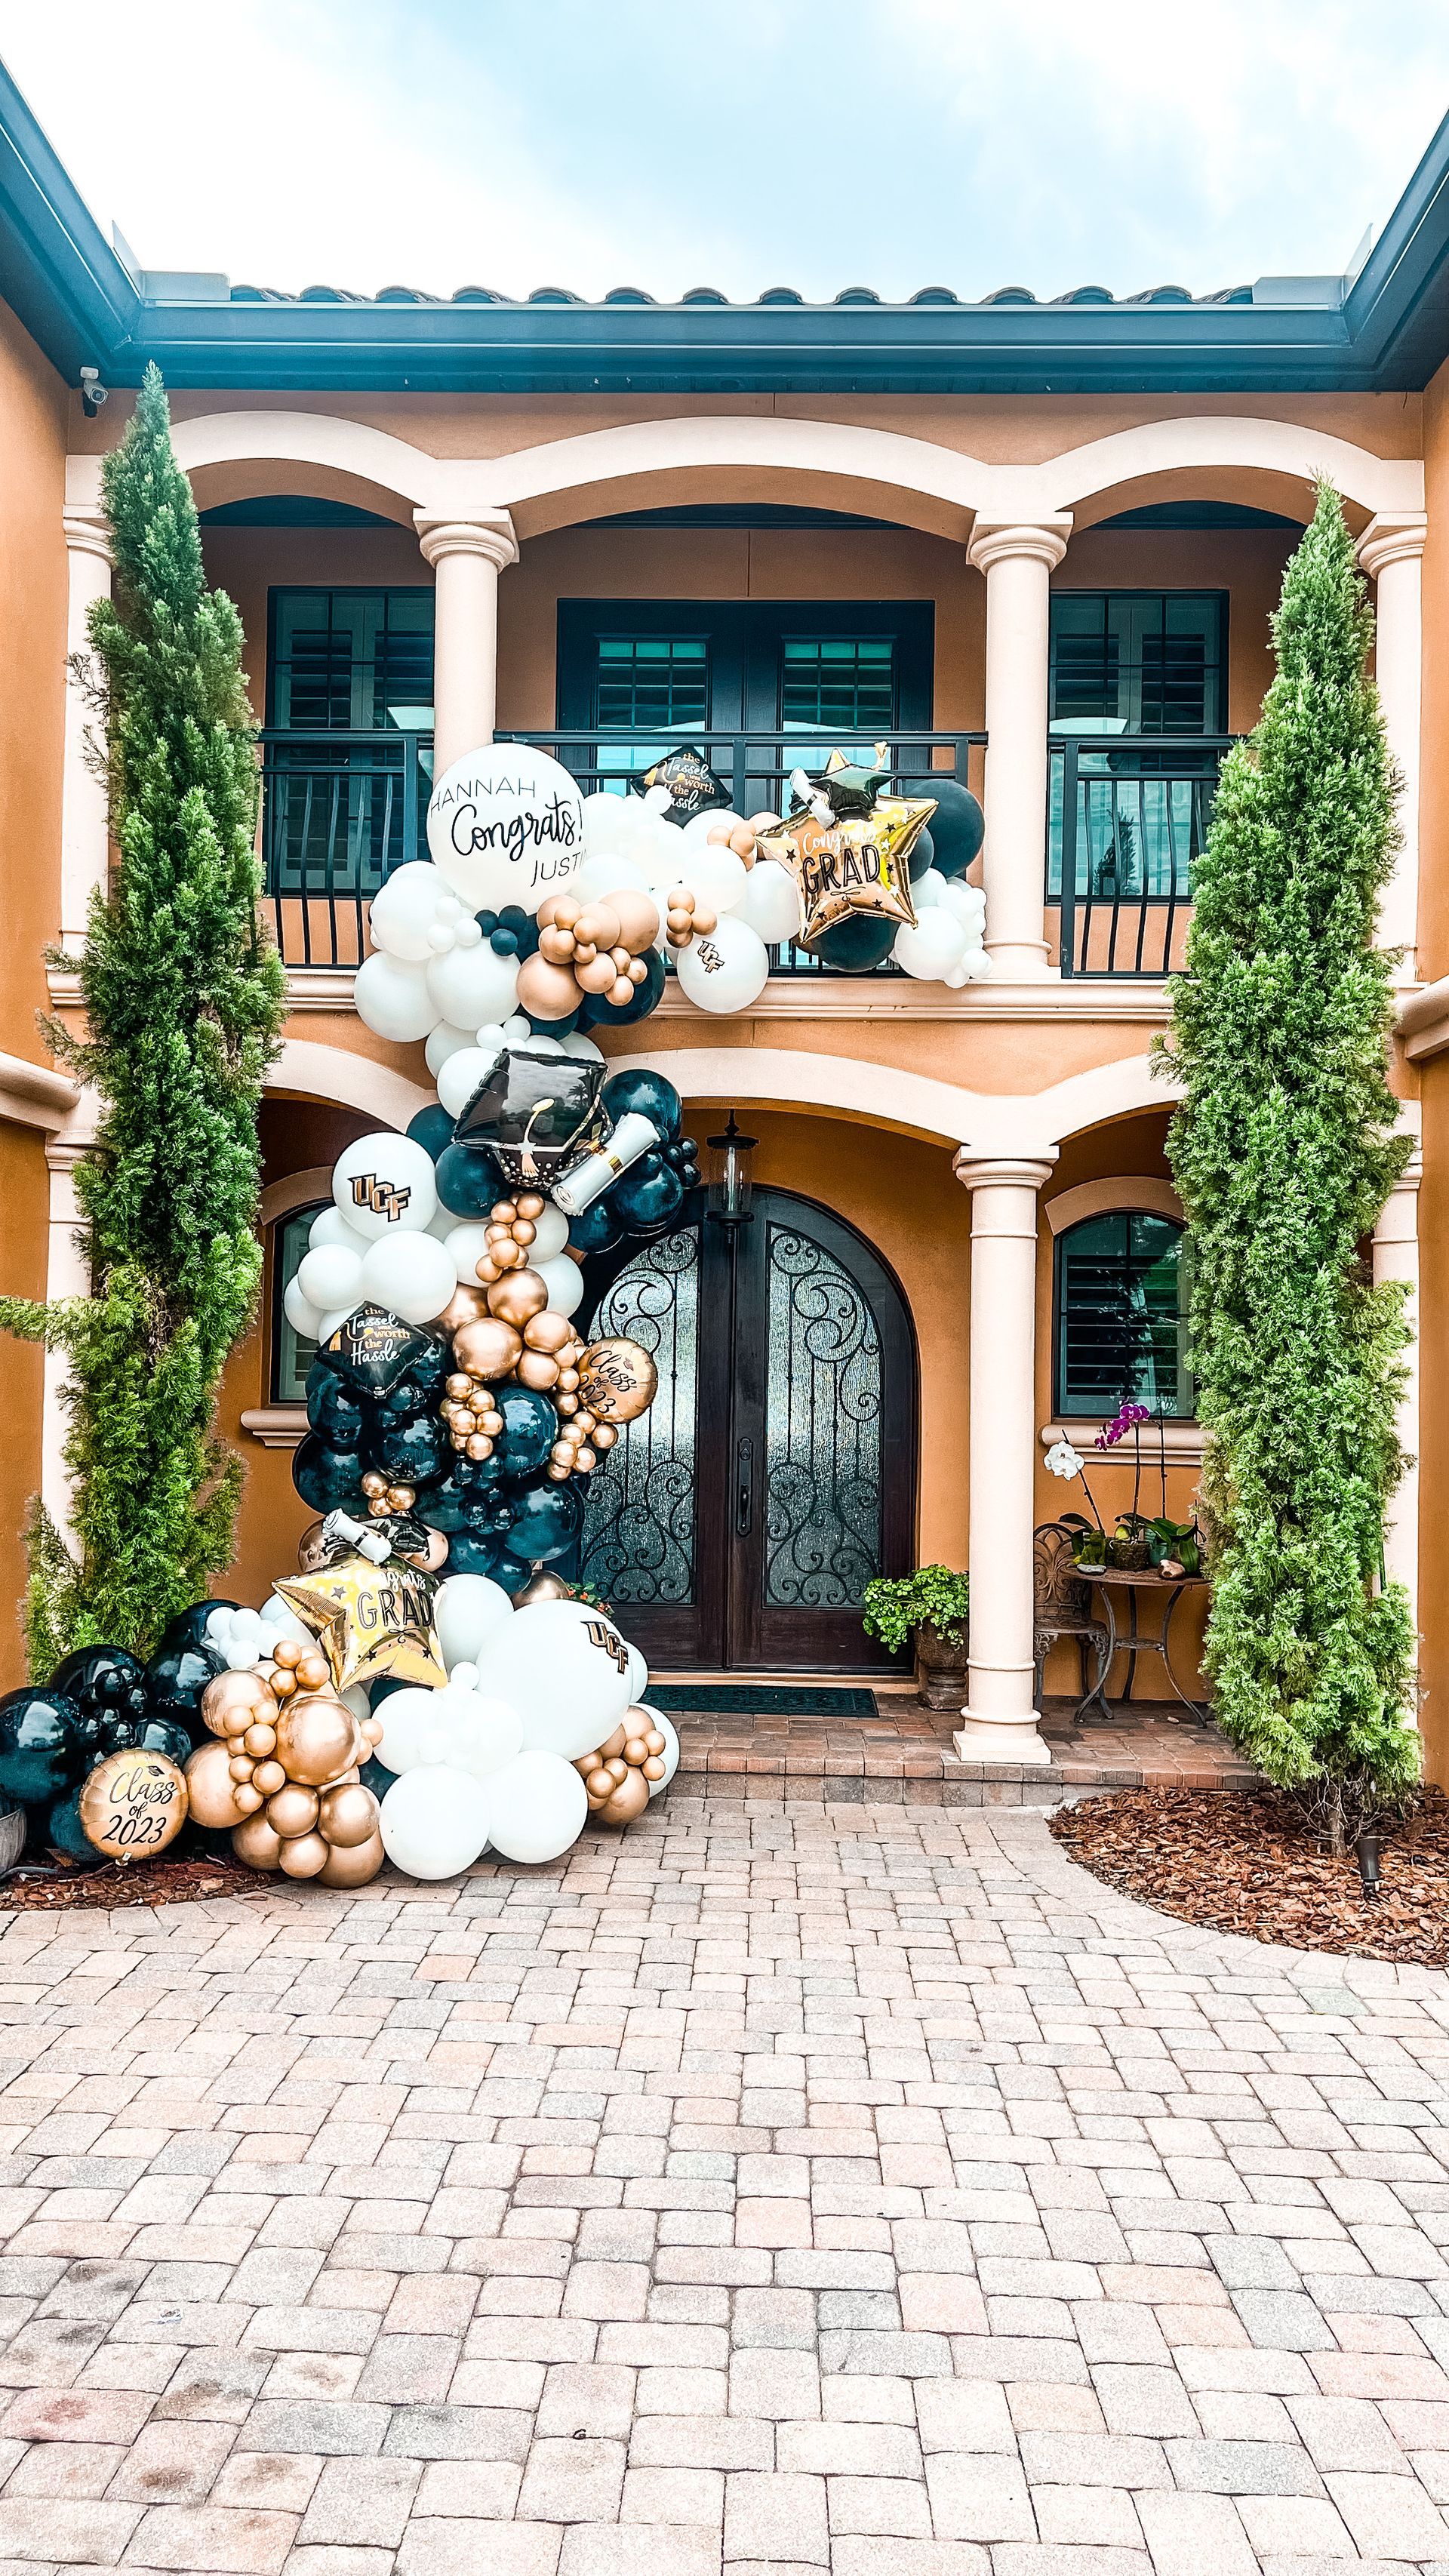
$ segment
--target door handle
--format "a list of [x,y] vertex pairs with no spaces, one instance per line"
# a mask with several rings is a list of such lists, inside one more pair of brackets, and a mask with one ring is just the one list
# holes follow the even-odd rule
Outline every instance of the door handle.
[[753,1448],[750,1439],[742,1439],[737,1443],[736,1476],[737,1485],[735,1525],[736,1535],[743,1536],[749,1533],[752,1525],[753,1481]]

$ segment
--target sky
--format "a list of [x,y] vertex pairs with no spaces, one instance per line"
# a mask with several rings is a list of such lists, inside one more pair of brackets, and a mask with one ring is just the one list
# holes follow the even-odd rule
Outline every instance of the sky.
[[746,300],[777,284],[820,299],[857,284],[894,298],[936,284],[971,298],[1014,283],[1046,297],[1087,282],[1122,293],[1169,282],[1200,293],[1270,274],[1343,270],[1369,224],[1380,229],[1449,104],[1449,5],[1440,0],[1014,0],[551,0],[68,0],[58,18],[31,0],[0,0],[0,54],[105,230],[115,219],[144,267],[203,269],[290,292],[320,281],[368,294],[395,283],[444,294],[469,283],[516,295],[558,284],[590,297],[630,284],[666,300],[697,284]]

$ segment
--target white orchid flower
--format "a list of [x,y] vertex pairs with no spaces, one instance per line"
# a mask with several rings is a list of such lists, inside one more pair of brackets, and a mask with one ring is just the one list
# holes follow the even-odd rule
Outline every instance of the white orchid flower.
[[1047,1471],[1065,1481],[1071,1481],[1081,1474],[1084,1466],[1083,1458],[1066,1438],[1062,1438],[1046,1453],[1045,1464]]

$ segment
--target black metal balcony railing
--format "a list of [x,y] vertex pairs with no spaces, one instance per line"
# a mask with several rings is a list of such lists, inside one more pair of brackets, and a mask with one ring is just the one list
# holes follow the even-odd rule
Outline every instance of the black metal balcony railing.
[[[367,954],[367,918],[372,897],[395,867],[426,853],[425,818],[432,771],[432,735],[400,732],[311,732],[263,731],[263,857],[267,897],[280,950],[289,966],[347,971]],[[793,732],[689,732],[688,740],[704,753],[729,788],[736,812],[779,811],[792,768],[822,766],[834,742]],[[672,748],[670,740],[637,732],[552,728],[499,732],[499,740],[525,742],[550,751],[568,767],[584,792],[618,787]],[[915,729],[890,736],[891,757],[902,776],[925,781],[933,771],[982,791],[983,733]],[[772,970],[784,974],[821,973],[822,962],[792,945],[771,950]]]
[[1207,837],[1222,759],[1237,737],[1225,735],[1166,740],[1162,737],[1090,735],[1051,740],[1046,895],[1049,940],[1055,927],[1061,974],[1082,978],[1157,978],[1182,968],[1192,903],[1193,870]]

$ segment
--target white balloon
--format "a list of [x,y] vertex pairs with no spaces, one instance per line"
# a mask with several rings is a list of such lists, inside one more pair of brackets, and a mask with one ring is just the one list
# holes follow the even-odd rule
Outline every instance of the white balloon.
[[304,1295],[319,1314],[344,1305],[355,1305],[362,1296],[362,1256],[340,1245],[324,1245],[306,1252],[295,1275]]
[[483,1688],[515,1705],[523,1718],[526,1745],[559,1754],[570,1763],[611,1735],[629,1703],[627,1652],[617,1629],[600,1612],[573,1602],[549,1602],[525,1607],[488,1639],[478,1659]]
[[365,958],[354,976],[354,1003],[358,1016],[370,1030],[396,1043],[411,1043],[426,1038],[443,1013],[431,994],[427,971],[419,964],[407,964],[380,950]]
[[732,913],[745,896],[750,873],[737,855],[726,847],[713,847],[696,843],[686,856],[680,872],[680,882],[690,886],[700,903],[722,914]]
[[631,1703],[642,1703],[643,1695],[649,1685],[649,1670],[643,1655],[633,1642],[625,1640],[629,1660],[628,1683]]
[[959,881],[948,881],[940,902],[967,926],[972,935],[979,938],[986,921],[986,895],[981,887]]
[[940,980],[961,962],[966,943],[965,931],[953,913],[940,906],[929,907],[914,927],[901,926],[891,953],[896,963],[910,976],[924,980]]
[[459,1695],[467,1701],[450,1733],[449,1761],[478,1778],[493,1776],[517,1759],[523,1748],[523,1723],[517,1711],[506,1702],[471,1691]]
[[[526,1014],[514,1012],[503,1022],[503,1036],[508,1043],[523,1046],[531,1044],[533,1035],[531,1023]],[[486,1042],[480,1037],[479,1044]]]
[[967,949],[960,962],[967,980],[988,980],[994,972],[993,960],[983,946],[977,945]]
[[582,799],[580,813],[586,848],[591,855],[622,852],[630,835],[629,797],[597,789]]
[[535,1033],[530,1037],[528,1044],[530,1053],[535,1054],[563,1056],[563,1049],[561,1041],[554,1037]]
[[412,1769],[394,1781],[381,1802],[379,1825],[386,1854],[405,1875],[433,1882],[457,1875],[479,1857],[490,1836],[490,1799],[484,1785],[470,1773],[443,1764]]
[[747,874],[745,890],[734,916],[755,931],[768,945],[797,938],[803,921],[798,887],[789,870],[776,860],[759,860]]
[[534,1222],[535,1234],[533,1243],[529,1249],[529,1265],[535,1268],[550,1261],[563,1250],[568,1240],[568,1220],[561,1209],[549,1202]]
[[359,1723],[370,1715],[370,1710],[367,1690],[361,1684],[353,1684],[335,1694]]
[[429,1234],[441,1242],[446,1242],[449,1235],[456,1227],[457,1220],[453,1212],[446,1210],[440,1205],[427,1230]]
[[434,1703],[438,1694],[433,1690],[415,1686],[387,1693],[375,1712],[384,1729],[375,1753],[384,1767],[400,1775],[421,1763],[426,1732],[435,1722]]
[[469,1045],[450,1057],[435,1078],[440,1104],[455,1120],[481,1085],[496,1059],[496,1052]]
[[335,1205],[329,1205],[318,1212],[309,1230],[308,1245],[313,1250],[325,1245],[342,1245],[361,1256],[366,1247],[367,1238],[353,1228]]
[[[312,1650],[316,1648],[316,1638],[284,1600],[274,1592],[262,1606],[260,1617],[269,1642],[281,1639],[289,1639]],[[368,1712],[365,1705],[358,1714],[365,1716]]]
[[[514,1616],[511,1598],[503,1588],[484,1576],[468,1574],[447,1577],[439,1586],[433,1604],[434,1623],[445,1665],[451,1674],[454,1665],[466,1662],[476,1665],[486,1641]],[[387,1705],[406,1694],[392,1694]]]
[[660,1780],[648,1782],[651,1799],[667,1788],[678,1767],[680,1756],[680,1739],[672,1721],[667,1714],[645,1702],[639,1702],[640,1712],[649,1718],[652,1728],[665,1736],[664,1773]]
[[488,943],[471,948],[455,948],[425,969],[428,987],[435,1006],[435,1015],[455,1026],[471,1029],[507,1018],[515,1008],[519,967],[518,956],[499,956]]
[[430,1233],[415,1233],[377,1240],[370,1246],[361,1266],[362,1294],[409,1323],[420,1324],[430,1321],[450,1303],[458,1284],[456,1266],[447,1246]]
[[477,1264],[487,1250],[487,1228],[485,1222],[452,1222],[443,1240],[454,1262],[458,1283],[471,1286],[477,1285]]
[[917,913],[944,905],[949,890],[946,878],[933,867],[929,867],[918,877],[911,881],[911,901]]
[[514,1043],[533,1043],[527,1020],[511,1015],[505,1022],[485,1022],[474,1033],[469,1042],[492,1059],[507,1046]]
[[722,829],[727,836],[730,831],[742,825],[746,819],[730,808],[714,808],[695,814],[682,827],[681,836],[686,843],[708,845],[710,833],[717,828]]
[[402,961],[425,962],[436,952],[432,934],[439,930],[451,942],[451,928],[437,921],[438,902],[446,890],[436,869],[426,862],[414,860],[394,870],[373,899],[370,908],[371,935],[374,947]]
[[494,1850],[517,1863],[536,1864],[556,1859],[576,1841],[588,1816],[588,1802],[583,1780],[570,1762],[551,1752],[530,1747],[488,1780],[489,1834]]
[[322,1317],[319,1329],[318,1338],[324,1348],[333,1335],[355,1310],[352,1305],[333,1310]]
[[542,1279],[548,1291],[548,1309],[567,1317],[575,1312],[584,1295],[584,1283],[581,1268],[565,1253],[540,1262],[530,1252],[530,1266]]
[[306,1339],[315,1341],[321,1338],[322,1313],[307,1300],[301,1286],[299,1274],[288,1283],[283,1295],[283,1312],[294,1331]]
[[680,988],[696,1006],[714,1014],[728,1014],[745,1009],[761,994],[770,975],[768,951],[756,932],[736,917],[725,915],[712,933],[697,936],[677,956],[677,977]]
[[560,1042],[565,1055],[581,1060],[605,1062],[602,1050],[582,1032],[577,1030],[572,1032]]
[[634,857],[618,852],[602,850],[586,859],[571,882],[570,894],[582,903],[604,900],[616,891],[648,891],[649,879]]
[[468,1029],[460,1029],[445,1021],[440,1023],[428,1036],[425,1047],[425,1056],[428,1067],[435,1077],[449,1058],[461,1050],[475,1045],[474,1035]]
[[[475,909],[485,906],[497,910],[516,902],[531,916],[548,894],[566,891],[585,854],[583,804],[574,778],[552,757],[532,746],[494,743],[453,762],[435,784],[428,806],[427,830],[431,856],[449,887]],[[475,1021],[496,1016],[486,1007],[475,1014]]]
[[334,1202],[348,1224],[369,1240],[400,1233],[424,1233],[438,1210],[432,1159],[416,1141],[391,1131],[376,1131],[352,1142],[337,1159],[331,1175]]

